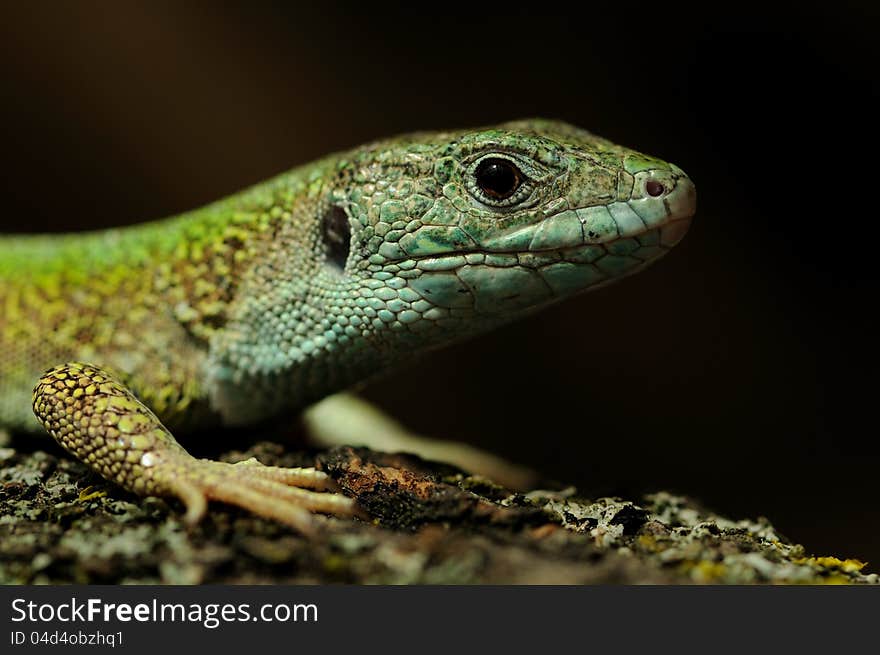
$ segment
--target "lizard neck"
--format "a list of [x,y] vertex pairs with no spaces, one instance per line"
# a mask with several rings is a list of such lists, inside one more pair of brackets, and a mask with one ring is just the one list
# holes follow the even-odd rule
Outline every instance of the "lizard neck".
[[258,188],[179,216],[125,228],[61,235],[29,235],[0,238],[0,338],[0,423],[29,430],[37,427],[29,408],[33,383],[42,372],[59,362],[84,361],[110,368],[122,375],[142,400],[169,426],[179,427],[205,420],[211,412],[204,385],[204,368],[211,340],[223,327],[241,275],[251,264],[260,242],[270,238],[275,215],[263,210],[265,191]]

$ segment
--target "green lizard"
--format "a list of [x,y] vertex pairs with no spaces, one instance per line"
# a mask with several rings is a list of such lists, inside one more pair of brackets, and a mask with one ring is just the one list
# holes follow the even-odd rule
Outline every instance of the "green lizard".
[[173,218],[120,229],[78,234],[0,238],[0,425],[19,430],[46,429],[66,449],[108,479],[138,494],[178,497],[186,504],[188,521],[199,520],[209,499],[232,503],[308,532],[313,511],[349,516],[359,510],[320,470],[267,467],[253,460],[235,465],[192,458],[170,434],[199,426],[245,426],[295,410],[410,359],[414,354],[484,331],[580,291],[595,288],[636,271],[664,254],[684,236],[695,210],[695,186],[678,167],[628,149],[561,122],[528,119],[483,129],[412,134],[373,143],[293,170],[229,198]]

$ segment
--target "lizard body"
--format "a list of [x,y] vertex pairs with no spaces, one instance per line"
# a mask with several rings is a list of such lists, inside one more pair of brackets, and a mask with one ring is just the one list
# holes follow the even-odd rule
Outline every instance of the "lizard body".
[[[67,235],[5,237],[0,243],[0,425],[30,431],[42,424],[68,449],[108,477],[137,492],[181,496],[195,519],[204,511],[204,498],[226,499],[308,530],[300,508],[349,514],[354,508],[293,487],[329,487],[316,471],[286,474],[264,467],[164,462],[180,449],[163,424],[176,430],[215,425],[246,425],[298,408],[405,361],[417,353],[488,329],[573,294],[631,274],[665,253],[683,237],[695,209],[694,185],[679,168],[559,122],[531,119],[484,129],[412,134],[377,142],[303,166],[229,198],[173,218],[115,230]],[[283,498],[293,509],[283,517],[260,501],[260,497]],[[67,362],[90,362],[60,366],[41,378],[31,404],[33,385],[47,368]]]

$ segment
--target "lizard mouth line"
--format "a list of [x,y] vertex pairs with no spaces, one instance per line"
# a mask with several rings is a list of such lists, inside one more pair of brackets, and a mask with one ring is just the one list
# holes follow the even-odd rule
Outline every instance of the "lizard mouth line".
[[[565,259],[566,255],[586,251],[590,248],[601,248],[607,251],[615,244],[627,241],[635,241],[639,243],[637,250],[655,247],[666,251],[672,248],[685,234],[694,215],[676,217],[671,217],[661,224],[639,233],[627,236],[616,235],[605,240],[588,241],[568,246],[551,246],[536,248],[509,248],[505,249],[477,248],[454,250],[439,254],[418,255],[390,262],[395,263],[408,260],[419,262],[440,262],[461,257],[489,256],[512,257],[533,255],[537,257],[557,255]],[[657,234],[657,242],[642,243],[642,239],[650,238]],[[664,242],[664,231],[672,238]],[[637,254],[631,254],[636,258],[640,259]]]

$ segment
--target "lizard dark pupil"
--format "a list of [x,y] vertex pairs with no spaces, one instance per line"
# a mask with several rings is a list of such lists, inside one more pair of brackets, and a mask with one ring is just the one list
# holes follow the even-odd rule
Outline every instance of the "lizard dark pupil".
[[340,269],[344,269],[349,255],[351,236],[349,219],[344,209],[337,206],[332,206],[325,213],[322,220],[322,227],[323,239],[327,248],[327,256],[329,261]]
[[665,188],[663,184],[655,180],[649,180],[646,184],[646,190],[648,194],[653,197],[657,197],[661,195],[665,192]]
[[522,176],[518,168],[510,161],[500,158],[488,158],[479,163],[475,172],[476,181],[481,190],[492,199],[505,199],[513,195],[520,185]]

